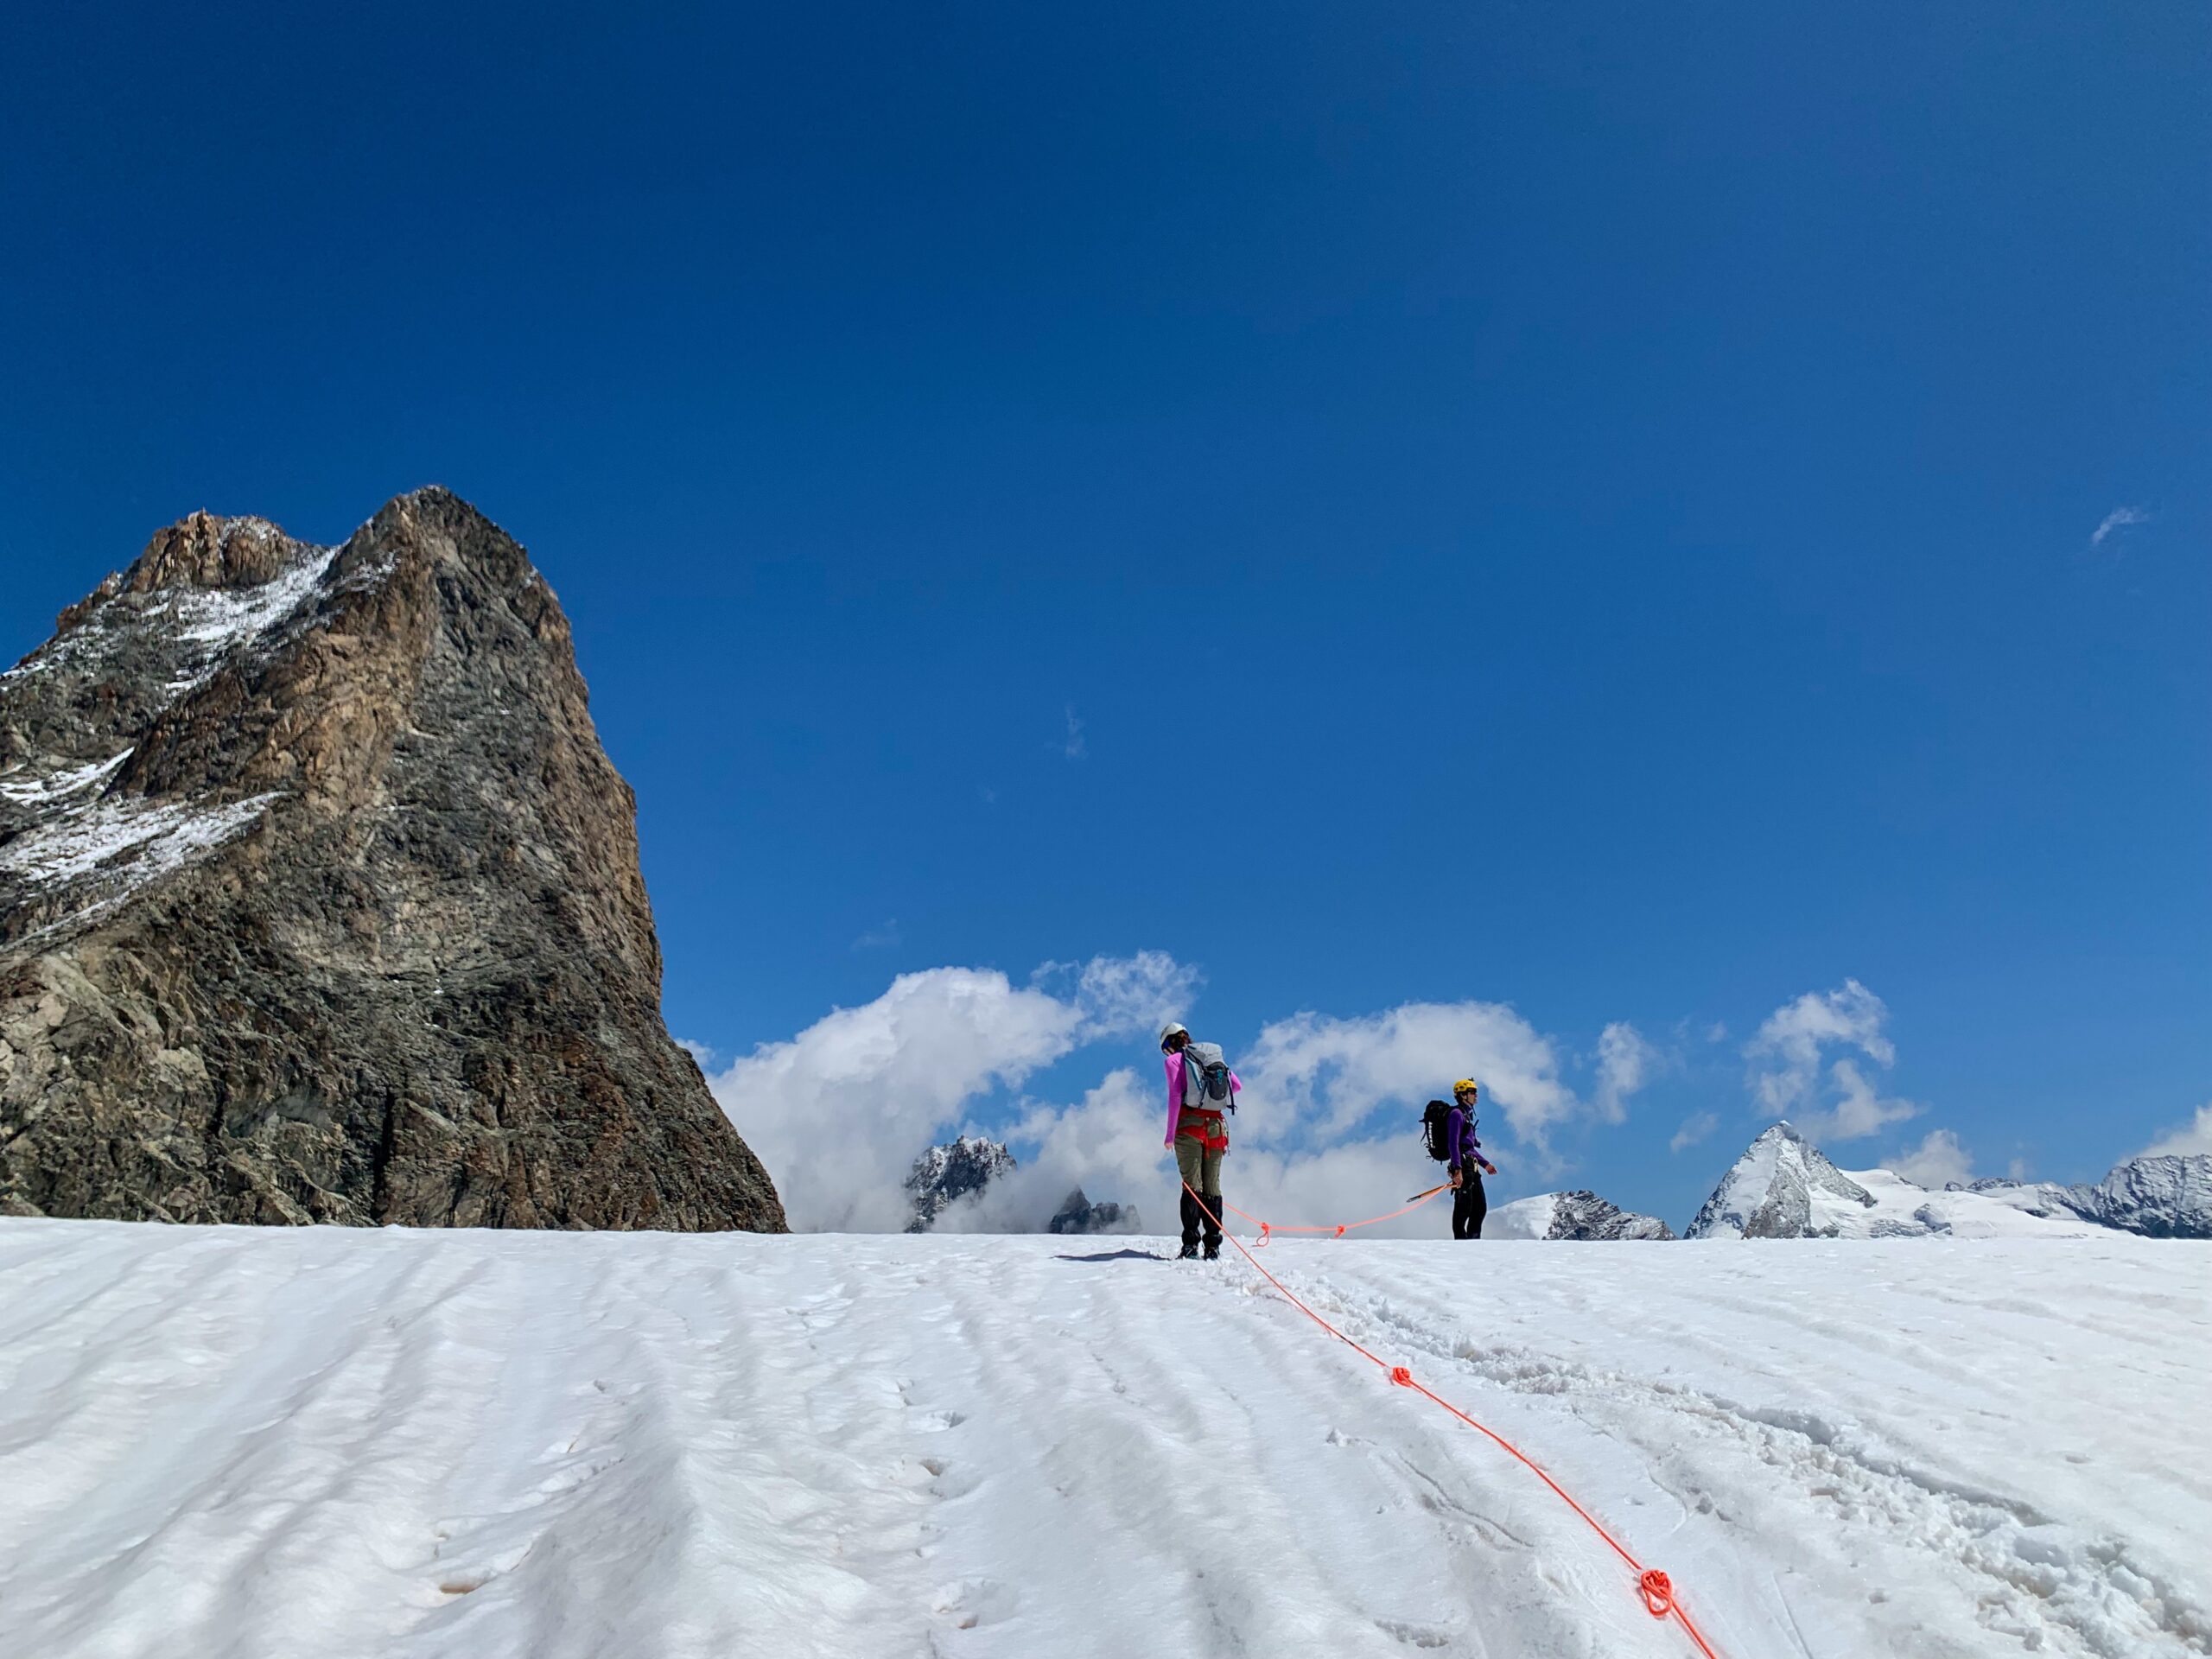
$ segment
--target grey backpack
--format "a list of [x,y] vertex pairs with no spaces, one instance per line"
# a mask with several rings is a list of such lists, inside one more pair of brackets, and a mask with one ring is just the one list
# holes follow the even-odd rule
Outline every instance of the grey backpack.
[[1189,1042],[1182,1051],[1185,1062],[1182,1105],[1194,1109],[1235,1112],[1236,1106],[1231,1071],[1219,1046],[1210,1043]]

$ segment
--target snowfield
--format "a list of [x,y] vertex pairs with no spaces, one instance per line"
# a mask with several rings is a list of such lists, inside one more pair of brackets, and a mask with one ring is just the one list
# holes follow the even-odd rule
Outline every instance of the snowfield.
[[[1681,1628],[1645,1614],[1626,1569],[1565,1505],[1487,1441],[1322,1334],[1235,1256],[1214,1267],[1152,1259],[1145,1239],[263,1230],[0,1221],[0,1653],[22,1656],[1684,1656]],[[1726,1659],[2212,1652],[2212,1245],[2105,1237],[1637,1243],[1281,1241],[1262,1256],[1321,1313],[1522,1446],[1676,1589]]]

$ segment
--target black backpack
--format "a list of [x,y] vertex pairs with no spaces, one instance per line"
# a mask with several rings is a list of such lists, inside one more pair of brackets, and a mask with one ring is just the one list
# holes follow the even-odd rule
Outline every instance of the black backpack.
[[1452,1108],[1441,1099],[1432,1099],[1424,1109],[1421,1126],[1427,1154],[1433,1160],[1447,1163],[1451,1154],[1448,1141],[1448,1117]]

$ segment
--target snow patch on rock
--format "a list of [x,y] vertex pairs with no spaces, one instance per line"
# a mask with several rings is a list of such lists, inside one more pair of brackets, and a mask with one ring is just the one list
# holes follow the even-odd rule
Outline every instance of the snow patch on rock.
[[272,792],[219,806],[202,807],[177,803],[151,804],[135,798],[111,798],[23,835],[0,848],[0,869],[15,873],[34,887],[50,887],[99,873],[118,876],[131,889],[182,868],[195,856],[222,844],[261,815],[280,796]]

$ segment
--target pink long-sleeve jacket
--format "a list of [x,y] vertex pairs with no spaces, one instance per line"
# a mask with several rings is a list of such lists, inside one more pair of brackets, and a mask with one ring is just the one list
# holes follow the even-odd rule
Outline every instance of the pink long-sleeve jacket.
[[[1166,1117],[1163,1144],[1172,1149],[1174,1144],[1178,1122],[1185,1090],[1185,1064],[1183,1052],[1179,1051],[1165,1056],[1166,1086]],[[1242,1080],[1231,1071],[1232,1090],[1241,1094]]]

